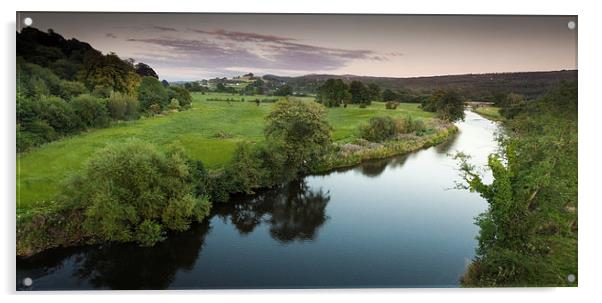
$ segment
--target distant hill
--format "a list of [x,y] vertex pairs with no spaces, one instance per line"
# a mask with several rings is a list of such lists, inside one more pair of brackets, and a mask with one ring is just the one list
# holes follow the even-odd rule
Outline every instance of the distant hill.
[[382,89],[407,90],[426,93],[439,89],[453,89],[457,90],[466,97],[475,100],[487,100],[497,93],[516,93],[524,95],[528,99],[532,99],[541,95],[551,86],[561,81],[577,81],[578,70],[563,70],[561,71],[538,72],[497,73],[453,75],[405,78],[383,77],[376,77],[349,75],[312,74],[296,77],[289,77],[273,75],[262,76],[265,81],[285,83],[293,87],[294,92],[307,93],[315,93],[318,87],[328,79],[333,78],[349,82],[356,80],[366,83],[377,83]]

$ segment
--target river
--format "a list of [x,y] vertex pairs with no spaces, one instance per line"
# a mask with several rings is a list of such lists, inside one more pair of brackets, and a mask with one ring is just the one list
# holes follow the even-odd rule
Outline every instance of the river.
[[[460,131],[445,143],[406,155],[385,160],[371,161],[355,167],[322,175],[309,176],[278,189],[264,191],[252,197],[239,197],[227,205],[216,205],[210,218],[203,224],[194,225],[189,231],[170,235],[168,239],[151,248],[143,248],[130,244],[116,244],[51,250],[27,259],[17,258],[17,290],[141,289],[304,288],[410,287],[457,287],[467,265],[474,256],[478,231],[473,218],[487,209],[487,204],[478,194],[453,188],[458,180],[457,162],[448,155],[459,150],[471,155],[473,163],[484,165],[488,155],[497,149],[495,138],[498,125],[472,112],[467,112],[465,121],[457,123]],[[32,278],[32,286],[23,286],[23,279]]]

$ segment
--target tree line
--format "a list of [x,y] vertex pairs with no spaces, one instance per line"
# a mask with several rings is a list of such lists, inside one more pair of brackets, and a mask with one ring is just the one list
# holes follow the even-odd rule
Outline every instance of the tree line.
[[141,62],[136,63],[131,59],[123,60],[113,53],[104,55],[86,43],[73,39],[68,40],[51,30],[43,32],[31,27],[27,27],[17,34],[17,150],[21,152],[44,143],[91,128],[107,127],[113,121],[138,119],[142,115],[158,114],[164,111],[186,109],[190,107],[192,99],[189,92],[184,87],[170,86],[166,81],[160,82],[156,73],[151,67]]

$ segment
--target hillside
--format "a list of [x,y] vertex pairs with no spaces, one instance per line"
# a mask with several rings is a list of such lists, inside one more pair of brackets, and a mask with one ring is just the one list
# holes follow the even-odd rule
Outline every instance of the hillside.
[[386,77],[376,77],[349,75],[312,74],[296,77],[289,77],[273,75],[266,75],[262,78],[267,81],[285,83],[293,87],[294,91],[304,93],[315,93],[321,84],[330,78],[341,79],[346,82],[356,80],[366,83],[376,83],[384,89],[401,90],[409,90],[421,92],[430,92],[437,89],[455,89],[468,98],[476,100],[484,100],[491,99],[494,93],[517,93],[523,95],[528,99],[533,99],[540,96],[551,87],[561,81],[577,81],[578,70],[563,70],[561,71],[538,72],[497,73],[481,74],[452,75],[423,77],[402,78]]

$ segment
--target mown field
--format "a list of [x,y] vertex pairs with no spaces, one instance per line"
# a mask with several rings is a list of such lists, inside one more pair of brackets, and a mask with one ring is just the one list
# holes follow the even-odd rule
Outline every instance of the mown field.
[[[34,206],[37,202],[52,199],[62,184],[69,176],[83,167],[90,156],[108,144],[121,142],[130,138],[138,138],[162,146],[176,143],[180,144],[191,158],[203,161],[207,168],[216,169],[224,165],[230,158],[238,142],[246,141],[255,142],[263,140],[264,117],[269,113],[273,103],[263,103],[258,106],[252,101],[256,98],[273,98],[264,96],[253,97],[223,94],[206,94],[194,93],[192,110],[121,123],[109,128],[93,130],[47,144],[18,156],[17,163],[17,209],[25,209]],[[333,140],[342,142],[349,141],[357,137],[359,125],[367,122],[370,117],[381,115],[403,116],[410,115],[416,118],[431,118],[432,114],[419,109],[417,104],[401,104],[397,110],[386,110],[384,104],[376,102],[367,108],[362,109],[353,105],[346,108],[328,108],[328,116],[333,129]],[[245,98],[246,102],[206,101],[206,99],[238,99]],[[304,97],[303,100],[312,101],[313,97]]]

